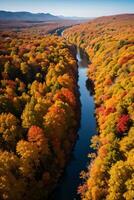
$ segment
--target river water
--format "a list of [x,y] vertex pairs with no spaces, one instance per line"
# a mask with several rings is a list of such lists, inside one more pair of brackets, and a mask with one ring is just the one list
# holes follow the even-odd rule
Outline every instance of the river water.
[[88,155],[91,151],[90,146],[89,148],[91,138],[96,132],[96,120],[94,114],[95,105],[94,104],[94,100],[91,92],[87,89],[86,85],[87,79],[88,79],[86,74],[87,70],[88,61],[86,56],[85,55],[82,59],[80,54],[80,50],[78,48],[77,53],[77,54],[79,78],[78,82],[80,95],[81,107],[81,122],[80,127],[78,133],[78,139],[76,142],[74,149],[72,153],[71,159],[68,164],[63,175],[59,185],[54,196],[54,200],[77,200],[80,198],[77,194],[77,189],[80,184],[81,184],[81,180],[79,177],[81,171],[86,169],[89,161]]

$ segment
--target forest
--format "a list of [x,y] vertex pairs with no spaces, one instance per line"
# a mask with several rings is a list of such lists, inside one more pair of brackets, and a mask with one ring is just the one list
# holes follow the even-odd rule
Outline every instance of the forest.
[[82,185],[79,185],[78,192],[83,200],[100,200],[104,199],[111,200],[130,200],[134,199],[134,15],[117,15],[119,16],[102,17],[87,23],[70,28],[64,32],[65,37],[70,41],[68,42],[75,44],[85,51],[86,51],[91,61],[88,71],[88,77],[94,84],[94,89],[95,93],[94,97],[96,108],[95,112],[98,125],[98,130],[95,136],[93,136],[91,145],[95,152],[89,155],[92,159],[87,170],[81,173],[81,177],[84,181]]
[[34,200],[43,199],[47,199],[49,194],[55,186],[63,170],[68,159],[77,135],[76,128],[77,130],[79,114],[74,111],[78,108],[77,66],[74,53],[74,47],[66,43],[64,39],[54,35],[50,35],[42,37],[38,33],[31,35],[31,32],[12,32],[2,31],[0,34],[0,199],[19,200],[26,200],[30,199]]
[[[134,14],[124,14],[97,18],[84,23],[79,24],[75,21],[63,21],[51,23],[17,22],[12,23],[1,21],[0,30],[0,200],[50,200],[50,196],[55,189],[62,177],[66,168],[69,164],[76,144],[79,140],[78,133],[81,123],[80,124],[82,106],[80,102],[80,86],[78,85],[79,75],[79,68],[77,55],[77,49],[86,54],[90,62],[86,71],[87,78],[90,82],[94,90],[93,95],[95,106],[95,111],[94,115],[97,123],[97,128],[91,140],[91,145],[92,151],[87,155],[81,155],[87,157],[88,161],[88,166],[78,175],[81,179],[76,192],[81,200],[134,200]],[[63,36],[59,36],[54,32],[60,28],[64,31]],[[71,182],[65,187],[71,187]],[[56,200],[67,200],[66,199],[53,199]]]

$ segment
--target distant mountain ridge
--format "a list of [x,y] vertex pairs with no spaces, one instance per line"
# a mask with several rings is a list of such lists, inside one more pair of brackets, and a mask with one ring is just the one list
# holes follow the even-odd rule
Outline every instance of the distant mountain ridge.
[[57,16],[62,19],[66,19],[70,20],[68,19],[75,20],[85,20],[83,21],[87,20],[90,20],[96,18],[94,17],[84,17],[70,16],[65,16],[59,15],[61,16]]
[[19,20],[26,21],[24,20],[31,21],[48,21],[59,20],[60,18],[60,17],[52,15],[53,14],[45,13],[36,13],[36,14],[34,13],[22,11],[23,12],[19,12],[3,11],[1,9],[0,14],[0,20]]

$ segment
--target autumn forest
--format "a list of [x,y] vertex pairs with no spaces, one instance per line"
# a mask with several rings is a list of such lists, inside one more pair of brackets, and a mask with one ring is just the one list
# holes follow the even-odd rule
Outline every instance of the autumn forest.
[[[46,23],[42,22],[18,21],[13,22],[1,20],[0,27],[0,200],[71,200],[75,199],[88,200],[134,200],[134,14],[123,14],[92,19],[83,21],[78,20],[64,19]],[[86,159],[84,166],[80,167],[76,174],[78,179],[76,185],[73,189],[73,182],[75,182],[71,163],[73,159],[77,161],[76,156]],[[86,115],[89,122],[91,120],[88,112],[83,107],[84,102],[93,116],[96,123],[95,131],[91,133],[89,128],[79,130],[82,128]],[[81,100],[85,94],[81,94],[84,86],[92,99],[86,102]],[[87,83],[78,81],[82,75],[80,68],[84,71]],[[85,140],[87,141],[88,149],[85,155],[81,155],[83,149]],[[86,140],[83,139],[83,146],[77,144],[85,136],[83,130],[88,134]],[[57,190],[57,186],[61,192],[60,185],[64,185],[64,191],[62,195]],[[81,166],[79,158],[77,163],[72,166],[76,169]],[[83,62],[80,67],[80,64],[85,58],[88,66],[84,66]],[[74,191],[70,195],[74,195],[70,198],[66,193],[68,191]],[[70,173],[70,179],[66,180]],[[85,128],[88,122],[85,121]],[[91,106],[94,107],[92,112]],[[78,58],[78,50],[80,58]]]

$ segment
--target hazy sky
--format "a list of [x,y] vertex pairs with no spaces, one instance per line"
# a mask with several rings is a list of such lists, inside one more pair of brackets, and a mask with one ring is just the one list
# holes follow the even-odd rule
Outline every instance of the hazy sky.
[[133,13],[134,11],[134,0],[0,0],[0,10],[17,11],[28,11],[36,13],[37,12],[44,12],[44,13],[48,12],[55,15],[73,16],[88,17],[93,17],[105,15],[119,14],[122,13]]

